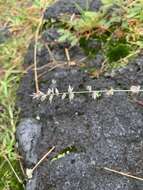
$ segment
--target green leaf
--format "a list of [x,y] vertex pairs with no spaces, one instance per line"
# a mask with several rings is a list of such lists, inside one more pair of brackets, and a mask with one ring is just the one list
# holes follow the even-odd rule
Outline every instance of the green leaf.
[[104,6],[108,6],[106,7],[111,6],[112,6],[116,4],[118,5],[122,5],[124,1],[125,0],[102,0],[103,7]]
[[103,5],[110,5],[114,4],[115,0],[102,0]]

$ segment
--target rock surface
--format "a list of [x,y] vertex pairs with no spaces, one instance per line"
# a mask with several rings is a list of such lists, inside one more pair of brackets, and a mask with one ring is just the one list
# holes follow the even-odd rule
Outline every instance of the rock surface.
[[[105,170],[104,167],[110,168],[127,173],[129,172],[133,175],[143,177],[143,170],[142,166],[143,160],[143,107],[137,104],[135,99],[142,100],[143,94],[136,96],[122,92],[118,92],[113,96],[102,95],[99,99],[93,100],[90,95],[76,95],[74,99],[70,102],[68,98],[62,99],[56,96],[51,104],[48,100],[43,101],[32,99],[32,95],[35,90],[34,77],[31,69],[23,78],[18,93],[18,98],[17,105],[21,110],[21,118],[24,118],[17,128],[17,136],[20,152],[24,159],[25,167],[31,168],[52,146],[56,147],[53,152],[35,171],[32,179],[27,182],[26,190],[106,190],[143,190],[143,182],[138,180],[119,175]],[[69,85],[73,86],[75,91],[80,91],[85,90],[86,86],[90,85],[95,89],[109,89],[112,87],[118,89],[128,89],[133,85],[139,85],[143,88],[143,74],[142,70],[143,64],[143,55],[134,60],[124,68],[112,71],[96,79],[91,78],[85,70],[81,70],[77,64],[70,67],[62,64],[66,62],[66,58],[63,45],[57,45],[51,49],[53,54],[60,64],[49,72],[48,67],[44,67],[44,69],[39,71],[39,83],[41,92],[46,92],[48,88],[58,88],[60,92],[67,91]],[[62,0],[46,11],[45,16],[46,18],[56,17],[63,12],[73,13],[73,1],[68,1]],[[50,68],[51,58],[46,48],[42,48],[38,53],[38,66],[44,66],[48,64]],[[81,49],[76,47],[70,50],[71,60],[75,62],[85,57]],[[29,51],[25,59],[25,65],[32,63],[33,58],[31,54],[33,51],[30,46]],[[56,37],[54,29],[48,29],[43,35],[44,41],[49,40],[52,31]],[[102,59],[95,59],[94,64],[98,66]],[[95,7],[96,1],[92,1],[90,5]],[[82,7],[83,1],[77,1]]]
[[22,119],[17,127],[16,136],[19,142],[19,148],[21,151],[22,156],[23,156],[26,163],[26,165],[36,164],[38,160],[37,159],[37,150],[36,152],[37,143],[38,143],[41,132],[41,125],[35,120],[31,118],[25,118],[27,119]]
[[4,29],[4,27],[0,27],[0,44],[2,44],[7,41],[10,37],[11,35],[9,30],[7,30],[9,29],[5,27]]
[[45,19],[50,19],[52,18],[57,20],[58,19],[60,15],[67,13],[68,14],[78,14],[79,12],[78,7],[77,9],[77,5],[82,9],[96,10],[94,11],[98,10],[101,4],[101,1],[99,0],[70,0],[66,1],[68,0],[59,0],[61,1],[57,1],[54,5],[47,9],[47,11],[45,13]]

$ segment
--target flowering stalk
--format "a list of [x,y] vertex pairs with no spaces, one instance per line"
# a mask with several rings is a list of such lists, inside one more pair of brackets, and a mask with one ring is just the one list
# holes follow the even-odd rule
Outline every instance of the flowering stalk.
[[113,93],[120,92],[131,92],[133,94],[137,94],[141,92],[143,92],[143,89],[140,88],[140,86],[131,86],[130,89],[125,89],[127,90],[121,89],[113,89],[113,88],[101,90],[93,90],[91,86],[87,86],[86,89],[87,90],[79,91],[75,91],[72,89],[74,88],[69,85],[68,90],[69,91],[63,92],[58,92],[60,91],[56,88],[48,89],[47,93],[40,92],[39,94],[33,94],[33,98],[36,99],[41,99],[39,100],[43,101],[48,97],[51,104],[54,97],[55,96],[61,96],[62,100],[64,100],[67,96],[71,102],[71,100],[73,100],[76,94],[91,94],[92,98],[95,99],[96,99],[101,96],[101,94],[105,93],[107,96],[111,96],[115,94]]

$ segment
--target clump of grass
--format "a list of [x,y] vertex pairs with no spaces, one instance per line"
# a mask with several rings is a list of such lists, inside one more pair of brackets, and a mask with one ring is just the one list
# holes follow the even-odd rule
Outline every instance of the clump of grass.
[[16,125],[18,121],[18,115],[19,111],[15,109],[16,92],[20,78],[24,71],[22,67],[23,59],[24,55],[31,40],[34,38],[36,29],[41,17],[41,10],[43,9],[43,5],[48,4],[50,0],[45,1],[43,0],[35,0],[31,2],[31,0],[26,1],[22,0],[21,1],[15,0],[0,0],[0,10],[1,14],[0,23],[0,28],[8,28],[10,33],[10,37],[5,42],[0,44],[0,98],[0,189],[5,190],[9,189],[16,190],[21,190],[25,188],[23,183],[24,177],[21,170],[19,157],[15,150],[15,135]]
[[143,48],[143,0],[102,0],[103,4],[98,12],[94,12],[89,10],[83,10],[78,7],[80,14],[76,15],[68,16],[68,15],[61,17],[61,22],[63,27],[59,29],[60,36],[59,41],[62,42],[67,41],[73,46],[77,44],[83,48],[88,55],[96,56],[96,52],[94,47],[87,49],[89,41],[96,40],[101,44],[100,50],[105,56],[109,64],[117,61],[119,66],[121,62],[127,62],[127,58],[131,57],[137,53]]
[[0,189],[4,189],[3,190],[11,188],[12,189],[23,189],[22,178],[22,173],[20,169],[18,159],[18,155],[16,154],[14,146],[15,146],[15,128],[18,118],[18,113],[15,109],[15,92],[17,88],[19,79],[19,75],[12,74],[13,68],[10,69],[6,71],[0,82],[0,101],[1,111],[0,116],[1,114],[0,121],[0,172]]

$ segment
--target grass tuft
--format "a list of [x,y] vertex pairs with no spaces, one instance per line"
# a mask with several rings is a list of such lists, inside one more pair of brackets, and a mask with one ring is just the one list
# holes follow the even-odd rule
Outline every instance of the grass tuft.
[[[39,22],[41,18],[41,14],[44,4],[48,5],[51,0],[33,0],[35,1],[27,0],[0,0],[0,29],[4,30],[8,28],[9,34],[0,44],[0,190],[7,190],[9,189],[14,190],[20,190],[24,189],[24,177],[21,167],[19,155],[17,153],[15,147],[15,135],[16,125],[18,121],[18,117],[19,111],[15,109],[16,93],[20,79],[24,71],[23,67],[22,69],[23,58],[32,39],[34,39],[36,29]],[[2,38],[1,34],[0,38]]]

